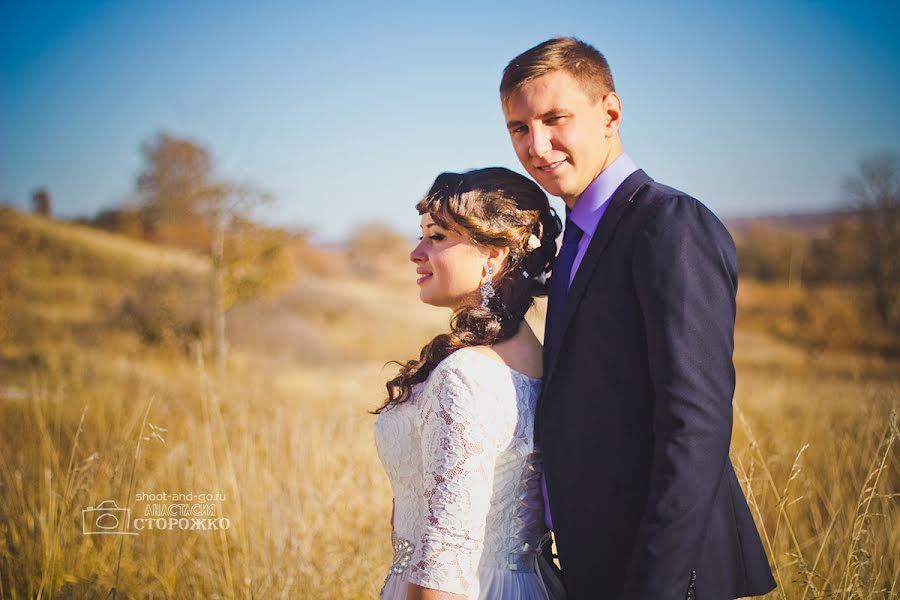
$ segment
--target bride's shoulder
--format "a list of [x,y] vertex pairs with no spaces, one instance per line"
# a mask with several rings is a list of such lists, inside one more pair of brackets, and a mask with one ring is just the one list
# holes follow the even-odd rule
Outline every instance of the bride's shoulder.
[[484,347],[465,347],[456,350],[440,361],[429,374],[424,383],[424,388],[436,391],[449,389],[465,395],[473,395],[477,392],[485,393],[484,387],[490,379],[489,375],[502,364],[483,351]]
[[475,372],[481,372],[485,365],[503,365],[504,361],[491,346],[468,346],[456,350],[446,357],[435,367],[434,371],[451,372],[469,378],[477,378]]
[[492,359],[497,362],[503,362],[503,360],[495,348],[495,346],[479,345],[481,346],[471,346],[464,349]]
[[462,377],[466,379],[474,379],[473,370],[476,362],[481,361],[477,356],[475,347],[465,347],[456,350],[440,361],[434,368],[429,376],[430,379],[440,376],[455,376]]
[[542,376],[542,364],[541,347],[539,343],[532,344],[527,340],[515,338],[490,346],[477,346],[470,348],[474,353],[496,365],[504,367],[515,374],[522,375],[530,379],[539,380]]
[[440,382],[451,379],[463,382],[471,389],[477,388],[484,392],[497,388],[498,383],[501,390],[506,390],[510,375],[514,378],[524,378],[531,382],[540,381],[540,372],[541,366],[539,353],[536,361],[530,357],[510,352],[508,348],[502,348],[498,346],[470,346],[456,350],[441,361],[429,376],[431,380]]
[[440,408],[444,412],[455,414],[461,412],[470,413],[480,401],[476,400],[483,395],[481,383],[482,378],[478,373],[478,365],[474,362],[482,359],[475,358],[464,348],[453,352],[438,363],[432,370],[422,384],[417,404],[426,413]]

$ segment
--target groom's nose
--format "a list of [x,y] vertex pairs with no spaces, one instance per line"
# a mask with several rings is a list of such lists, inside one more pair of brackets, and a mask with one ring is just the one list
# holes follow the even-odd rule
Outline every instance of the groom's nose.
[[531,128],[531,137],[530,141],[529,152],[532,157],[539,157],[549,152],[551,148],[549,129],[539,126]]

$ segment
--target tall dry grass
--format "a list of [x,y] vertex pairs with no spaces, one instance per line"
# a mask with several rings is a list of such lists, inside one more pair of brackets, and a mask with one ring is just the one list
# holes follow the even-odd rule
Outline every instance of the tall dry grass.
[[[69,359],[32,378],[19,400],[3,400],[3,434],[0,446],[0,598],[104,597],[115,585],[120,598],[241,598],[372,597],[386,557],[375,549],[387,541],[390,494],[371,447],[371,417],[362,411],[375,403],[380,378],[377,365],[266,373],[249,365],[235,367],[227,382],[212,382],[200,365],[160,366],[96,363],[92,358]],[[215,515],[231,520],[227,531],[142,531],[136,536],[82,536],[82,510],[113,498],[120,507],[130,506],[136,518],[149,503],[135,500],[136,493],[222,493]],[[135,474],[132,495],[127,494],[132,466]]]
[[900,387],[897,381],[863,381],[810,373],[746,370],[740,376],[735,401],[735,432],[732,447],[732,459],[759,527],[779,588],[772,596],[782,598],[834,598],[849,599],[896,598],[900,592],[900,513],[900,461],[897,454]]
[[[141,364],[76,355],[52,358],[46,371],[33,374],[22,398],[2,401],[3,436],[0,442],[0,598],[103,597],[115,584],[120,598],[366,598],[376,596],[389,560],[390,491],[372,446],[371,417],[364,412],[379,400],[384,373],[377,362],[275,370],[247,358],[236,360],[227,381],[210,381],[199,363]],[[856,381],[748,368],[739,375],[733,459],[759,524],[779,585],[775,598],[897,598],[900,548],[897,501],[900,467],[896,453],[898,383]],[[143,531],[137,536],[86,536],[81,534],[81,509],[111,498],[139,513],[147,504],[134,500],[134,494],[189,491],[225,494],[215,509],[232,523],[226,531]],[[134,461],[144,415],[152,429],[144,428],[142,452]],[[131,501],[126,494],[132,464],[136,470]]]

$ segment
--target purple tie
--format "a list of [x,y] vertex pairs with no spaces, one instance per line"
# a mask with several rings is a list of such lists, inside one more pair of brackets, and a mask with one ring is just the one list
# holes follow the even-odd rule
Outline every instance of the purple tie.
[[[549,283],[547,316],[544,340],[545,348],[551,348],[550,343],[555,348],[559,341],[561,323],[573,265],[578,249],[578,245],[583,233],[567,216],[561,248],[555,262]],[[545,523],[549,530],[553,528],[546,486],[546,480],[542,472],[541,485],[545,509]],[[535,441],[539,443],[539,434],[537,426],[535,432]],[[545,351],[544,356],[546,362],[551,353]],[[545,361],[544,372],[546,376],[548,366]]]
[[572,268],[578,249],[578,244],[584,232],[567,217],[561,248],[556,258],[549,285],[548,302],[548,309],[546,327],[545,345],[552,343],[555,349],[561,331],[563,312],[568,291]]

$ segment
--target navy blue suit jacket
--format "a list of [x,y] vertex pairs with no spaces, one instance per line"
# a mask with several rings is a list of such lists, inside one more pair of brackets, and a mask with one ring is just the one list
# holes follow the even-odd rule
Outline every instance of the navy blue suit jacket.
[[536,419],[536,434],[544,454],[544,466],[560,564],[572,599],[673,600],[720,600],[763,594],[776,587],[757,530],[729,458],[735,376],[732,358],[737,280],[735,247],[727,230],[705,206],[687,195],[657,183],[640,170],[630,175],[613,195],[568,291],[560,330],[545,341],[545,384]]

